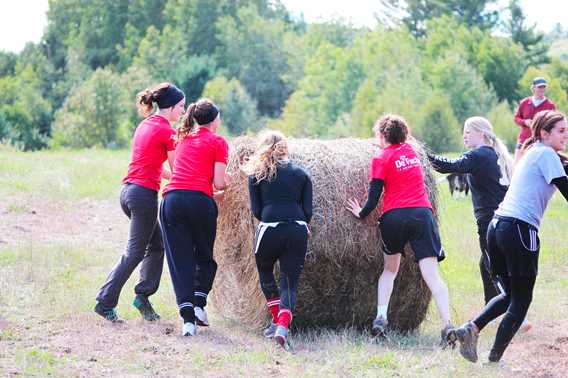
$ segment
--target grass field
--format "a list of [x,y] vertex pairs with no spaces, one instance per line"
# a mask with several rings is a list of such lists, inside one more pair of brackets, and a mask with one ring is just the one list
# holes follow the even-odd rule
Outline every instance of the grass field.
[[[120,181],[128,161],[128,152],[97,150],[25,153],[0,148],[0,376],[284,376],[307,377],[347,376],[448,377],[482,377],[521,376],[568,377],[568,207],[561,196],[556,195],[547,211],[540,236],[542,241],[540,272],[529,317],[536,327],[530,333],[517,336],[500,365],[472,364],[463,360],[457,351],[438,348],[439,326],[434,306],[419,331],[410,335],[396,335],[383,343],[371,343],[367,333],[349,329],[337,331],[324,330],[293,336],[294,353],[284,352],[252,331],[216,316],[213,308],[211,312],[213,326],[193,338],[182,338],[169,275],[165,269],[161,288],[152,301],[163,319],[155,324],[144,324],[131,304],[137,272],[123,290],[117,311],[129,321],[124,325],[109,325],[92,312],[96,292],[124,248],[128,223],[118,204]],[[441,233],[448,258],[441,267],[450,291],[454,321],[458,325],[467,320],[481,308],[482,292],[478,269],[479,254],[470,198],[452,199],[444,182],[441,186]],[[496,328],[493,324],[485,330],[480,341],[481,360],[485,362]]]

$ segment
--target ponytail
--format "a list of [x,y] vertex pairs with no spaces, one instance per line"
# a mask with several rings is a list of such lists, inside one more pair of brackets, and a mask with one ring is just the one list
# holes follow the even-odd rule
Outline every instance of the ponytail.
[[471,117],[466,120],[464,125],[475,129],[483,134],[490,147],[494,149],[498,158],[497,163],[500,169],[501,177],[499,181],[501,185],[508,186],[511,181],[513,169],[513,160],[506,146],[501,139],[499,139],[493,131],[493,128],[489,120],[483,117],[475,116],[476,117]]
[[160,109],[165,108],[170,108],[185,98],[183,91],[182,91],[174,85],[168,82],[164,82],[152,88],[148,88],[142,91],[137,94],[137,105],[139,114],[145,118],[151,114],[154,108],[154,103],[156,103]]
[[286,138],[282,132],[271,130],[266,130],[258,136],[257,147],[254,153],[246,163],[240,168],[248,175],[254,177],[257,183],[264,180],[271,182],[276,176],[278,167],[288,163],[289,162],[288,151],[288,146]]
[[196,130],[196,125],[207,127],[218,117],[220,112],[219,109],[211,100],[205,98],[197,101],[197,102],[190,104],[187,111],[182,125],[178,130],[176,139],[180,142],[188,135]]
[[185,117],[181,126],[178,128],[176,138],[179,143],[188,135],[194,131],[195,125],[194,115],[197,105],[196,103],[192,103],[188,106]]
[[153,110],[153,104],[155,101],[154,97],[154,93],[151,89],[147,88],[137,94],[137,103],[138,111],[141,116],[145,118],[151,114]]

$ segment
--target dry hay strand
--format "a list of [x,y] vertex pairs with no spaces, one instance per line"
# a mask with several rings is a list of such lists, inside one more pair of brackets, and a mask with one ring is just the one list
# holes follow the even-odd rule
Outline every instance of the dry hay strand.
[[[348,198],[366,199],[371,157],[379,150],[370,140],[348,139],[323,141],[300,139],[289,139],[290,159],[303,167],[311,176],[314,189],[314,214],[310,225],[311,233],[305,267],[300,279],[294,322],[295,327],[321,327],[332,328],[368,326],[376,314],[377,280],[383,267],[376,211],[363,221],[357,219],[344,207]],[[219,266],[211,300],[216,308],[223,316],[255,329],[267,325],[268,317],[265,299],[261,291],[253,251],[253,239],[256,222],[250,210],[246,175],[239,168],[254,151],[254,138],[241,136],[232,142],[228,171],[234,179],[219,204],[218,232],[215,247],[215,256]],[[431,295],[421,276],[412,252],[407,245],[394,288],[389,307],[389,324],[403,331],[416,329],[425,318]],[[425,175],[430,198],[435,208],[437,202],[437,192],[434,178],[422,146],[417,142],[412,142],[426,167]]]

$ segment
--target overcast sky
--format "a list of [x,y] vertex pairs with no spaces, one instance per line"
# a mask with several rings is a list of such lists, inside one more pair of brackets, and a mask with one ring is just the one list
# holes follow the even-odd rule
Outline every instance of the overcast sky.
[[[0,0],[0,50],[5,50],[17,52],[21,50],[28,41],[39,41],[47,22],[46,17],[46,12],[48,8],[48,0]],[[375,26],[374,13],[380,12],[380,0],[282,0],[285,5],[296,15],[302,14],[308,22],[325,20],[331,18],[341,17],[356,24],[371,26]],[[548,31],[559,21],[564,27],[568,27],[568,0],[522,0],[523,7],[530,23],[536,23],[539,30]],[[508,0],[500,0],[502,4],[507,4]]]

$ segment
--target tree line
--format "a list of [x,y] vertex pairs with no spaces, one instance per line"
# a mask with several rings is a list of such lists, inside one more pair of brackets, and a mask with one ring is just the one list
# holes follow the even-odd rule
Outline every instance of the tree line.
[[516,132],[512,119],[517,100],[529,94],[530,79],[541,74],[549,80],[549,95],[562,110],[568,102],[568,64],[548,57],[549,41],[528,22],[519,0],[511,0],[505,9],[496,9],[497,0],[382,0],[384,12],[378,16],[376,28],[357,27],[341,20],[311,24],[292,15],[279,0],[50,0],[47,26],[40,43],[29,43],[19,55],[0,51],[0,140],[29,151],[48,147],[126,147],[139,120],[134,101],[137,92],[157,82],[171,81],[185,91],[189,102],[203,96],[211,98],[220,105],[226,135],[233,136],[268,127],[279,129],[292,136],[326,138],[350,136],[369,137],[374,120],[383,112],[396,112],[407,118],[415,134],[439,152],[460,150],[460,130],[464,120],[471,115],[485,115],[492,121],[499,135],[513,145]]

